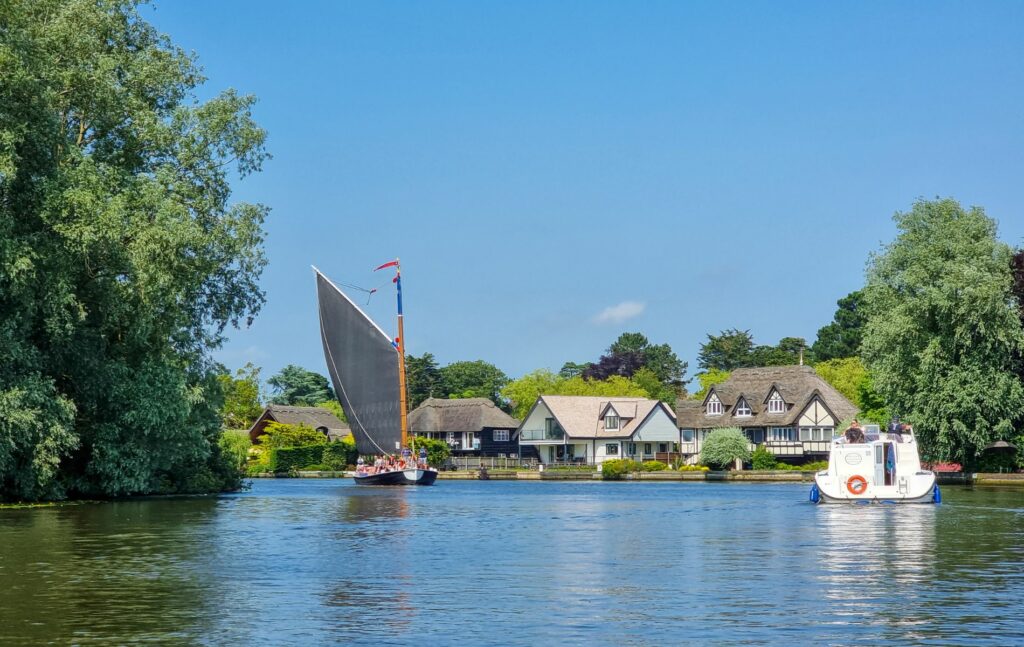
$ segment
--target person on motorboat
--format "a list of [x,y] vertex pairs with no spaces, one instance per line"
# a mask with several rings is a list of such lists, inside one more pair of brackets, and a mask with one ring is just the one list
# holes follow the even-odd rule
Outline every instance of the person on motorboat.
[[858,420],[854,419],[844,435],[847,443],[850,444],[861,444],[865,442],[865,435]]

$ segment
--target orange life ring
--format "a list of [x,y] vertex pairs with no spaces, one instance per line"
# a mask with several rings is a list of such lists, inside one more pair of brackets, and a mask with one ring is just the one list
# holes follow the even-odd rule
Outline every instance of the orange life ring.
[[866,490],[867,486],[867,482],[865,478],[859,475],[855,475],[848,478],[846,485],[848,490],[851,494],[858,495],[863,494]]

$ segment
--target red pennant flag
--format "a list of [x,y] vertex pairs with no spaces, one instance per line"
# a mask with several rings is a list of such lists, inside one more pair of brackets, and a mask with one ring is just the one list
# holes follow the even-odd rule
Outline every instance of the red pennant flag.
[[373,270],[376,271],[389,267],[396,267],[400,264],[399,263],[396,259],[396,261],[392,261],[381,265]]

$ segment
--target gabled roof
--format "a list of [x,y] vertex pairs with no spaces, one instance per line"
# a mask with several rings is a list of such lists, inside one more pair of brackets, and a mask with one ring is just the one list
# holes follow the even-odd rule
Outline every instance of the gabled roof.
[[[572,396],[542,395],[537,404],[543,403],[569,437],[578,438],[622,438],[632,436],[659,407],[670,419],[674,418],[670,409],[660,401],[641,398],[613,398],[594,396]],[[605,430],[603,414],[610,404],[620,415],[620,428],[615,430]],[[631,413],[632,417],[625,417],[623,411]]]
[[342,437],[351,433],[349,425],[337,417],[328,409],[319,407],[304,407],[280,405],[269,405],[249,429],[249,436],[253,442],[262,434],[264,425],[270,421],[292,425],[304,425],[317,429],[326,428],[329,437],[333,439]]
[[[809,366],[776,366],[770,367],[735,369],[727,380],[712,388],[723,404],[723,415],[705,416],[704,401],[684,400],[677,404],[677,423],[682,428],[708,428],[734,426],[753,427],[795,425],[800,415],[816,396],[822,401],[838,422],[854,416],[857,412],[857,407],[823,379]],[[786,412],[769,414],[766,404],[772,390],[777,390],[787,404]],[[751,417],[738,418],[734,415],[735,406],[740,397],[744,397],[753,412]]]
[[519,421],[513,418],[497,407],[489,398],[448,399],[428,398],[418,407],[409,413],[408,422],[410,432],[416,433],[427,432],[478,432],[486,428],[504,428],[512,430],[519,426]]

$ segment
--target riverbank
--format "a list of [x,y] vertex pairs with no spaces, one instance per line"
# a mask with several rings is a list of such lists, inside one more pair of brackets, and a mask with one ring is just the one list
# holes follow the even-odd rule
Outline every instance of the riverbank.
[[[664,470],[659,472],[641,472],[624,475],[624,480],[635,481],[670,482],[678,481],[693,482],[715,482],[732,481],[756,483],[799,482],[812,482],[815,472],[806,472],[786,470],[761,470],[686,472]],[[505,470],[463,470],[439,473],[438,480],[553,481],[580,481],[601,480],[601,471],[555,469],[543,471]],[[940,485],[987,485],[1024,488],[1024,473],[939,473],[937,480]],[[352,476],[351,472],[331,471],[300,471],[292,474],[258,474],[251,478],[343,478]]]

